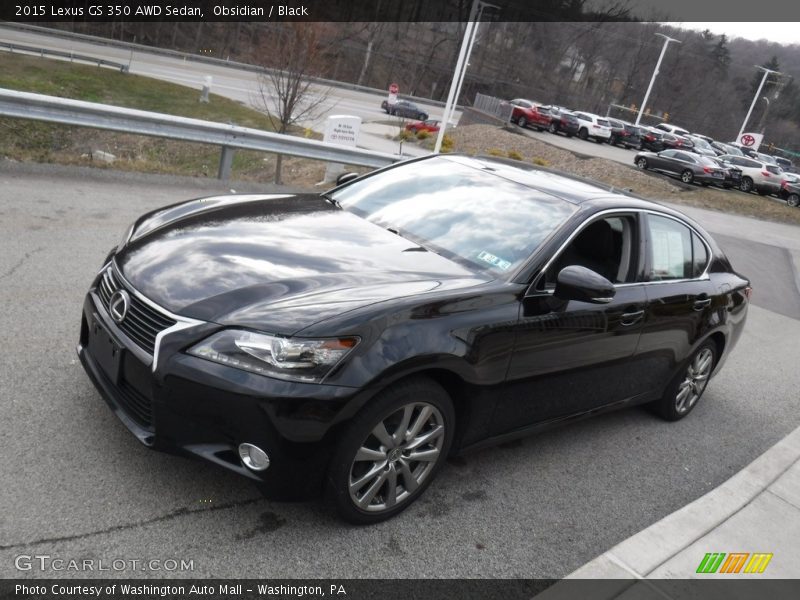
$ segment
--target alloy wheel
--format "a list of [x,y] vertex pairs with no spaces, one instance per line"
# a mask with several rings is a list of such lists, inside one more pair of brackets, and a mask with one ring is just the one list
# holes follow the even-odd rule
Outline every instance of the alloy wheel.
[[518,120],[518,124],[520,127],[525,128],[527,124],[527,121],[525,117],[521,116],[520,116]]
[[647,160],[644,158],[639,158],[636,163],[637,166],[641,169],[646,169],[647,165]]
[[693,173],[689,170],[684,170],[681,176],[681,180],[685,183],[690,184],[693,180]]
[[687,368],[684,379],[678,387],[678,391],[675,398],[675,409],[678,414],[684,414],[691,410],[704,391],[710,377],[714,360],[714,355],[710,348],[705,347],[700,350]]
[[348,487],[351,501],[360,510],[370,512],[387,511],[408,500],[428,477],[443,455],[443,447],[445,440],[445,423],[441,413],[434,405],[424,402],[413,402],[394,410],[376,424],[358,449],[350,467]]
[[800,195],[796,194],[790,194],[787,200],[787,204],[792,207],[796,207],[800,206]]

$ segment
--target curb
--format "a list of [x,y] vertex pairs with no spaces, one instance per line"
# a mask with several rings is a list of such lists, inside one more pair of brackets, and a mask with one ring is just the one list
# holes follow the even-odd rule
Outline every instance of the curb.
[[[735,475],[705,495],[622,542],[567,576],[566,579],[616,579],[603,586],[604,593],[602,598],[614,598],[716,528],[750,503],[796,463],[800,460],[800,427],[798,427]],[[560,597],[558,584],[536,597],[543,600]]]

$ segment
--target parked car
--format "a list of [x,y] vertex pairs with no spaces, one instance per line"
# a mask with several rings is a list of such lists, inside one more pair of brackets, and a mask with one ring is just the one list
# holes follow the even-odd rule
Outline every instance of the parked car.
[[419,108],[415,103],[404,100],[399,100],[393,105],[388,104],[387,100],[383,100],[381,107],[386,113],[394,116],[398,116],[406,118],[411,118],[423,121],[428,119],[428,114]]
[[800,206],[800,180],[792,181],[784,178],[781,185],[781,188],[778,194],[780,198],[786,200],[788,206],[795,207]]
[[775,156],[775,160],[780,167],[781,167],[784,172],[795,172],[795,168],[791,160],[781,157]]
[[415,134],[421,131],[426,131],[430,133],[434,133],[439,131],[441,121],[434,119],[427,119],[429,120],[411,122],[406,125],[405,129],[410,132]]
[[574,136],[578,131],[580,127],[577,117],[570,111],[557,107],[547,107],[551,120],[548,128],[549,132],[554,134],[563,133],[568,137]]
[[780,192],[781,186],[781,169],[775,165],[769,164],[744,156],[723,155],[718,157],[724,164],[737,167],[742,171],[740,189],[745,192],[755,191],[761,195],[776,194]]
[[691,141],[693,145],[692,150],[696,153],[706,156],[715,157],[719,155],[705,139],[689,134],[690,135],[683,136]]
[[707,157],[711,160],[720,168],[724,171],[724,177],[723,181],[713,183],[716,185],[723,187],[724,189],[739,188],[741,184],[742,171],[737,167],[726,164],[717,157]]
[[540,106],[530,100],[520,99],[509,100],[512,107],[511,121],[523,128],[530,126],[534,127],[538,130],[541,131],[549,127],[551,120],[550,116],[546,112],[538,110]]
[[671,124],[665,123],[661,123],[657,125],[656,124],[655,128],[663,131],[669,133],[680,136],[684,136],[690,133],[689,131],[685,129]]
[[718,156],[722,156],[724,154],[739,156],[745,156],[737,147],[730,144],[727,144],[720,142],[715,141],[711,143],[712,148],[714,148]]
[[667,133],[663,133],[661,141],[665,149],[674,149],[687,150],[691,152],[694,150],[694,142],[690,139],[681,135]]
[[696,182],[702,185],[717,184],[721,186],[725,179],[725,174],[722,168],[711,158],[682,151],[671,149],[656,153],[646,152],[641,152],[636,155],[634,162],[638,168],[658,171],[662,173],[679,177],[682,182],[689,184]]
[[649,127],[640,127],[640,145],[639,150],[644,150],[654,152],[659,152],[665,148],[662,139],[665,132]]
[[728,145],[732,146],[739,150],[744,156],[758,160],[757,152],[749,147],[743,146],[739,144],[731,141]]
[[777,161],[773,156],[759,152],[755,152],[755,159],[767,164],[771,164],[777,166],[779,166]]
[[610,144],[622,146],[626,148],[634,148],[639,149],[641,142],[640,131],[639,127],[627,122],[616,119],[608,119],[612,129],[611,133]]
[[[84,301],[77,351],[86,373],[122,423],[146,446],[200,458],[252,479],[271,497],[327,497],[345,520],[370,524],[394,516],[416,501],[454,454],[527,435],[573,418],[648,403],[667,421],[688,416],[738,340],[745,322],[751,289],[710,236],[695,221],[668,207],[613,192],[612,188],[513,161],[440,154],[407,161],[364,175],[322,194],[222,196],[178,203],[140,216],[105,260]],[[87,431],[103,427],[91,411],[82,411]],[[725,411],[718,397],[710,410]]]
[[709,136],[703,134],[695,133],[691,133],[691,136],[702,139],[708,143],[709,145],[716,140],[714,140],[714,139]]
[[574,113],[579,122],[579,129],[577,134],[580,139],[585,140],[592,138],[595,142],[599,143],[610,140],[611,136],[611,129],[610,124],[607,119],[591,113],[579,112]]

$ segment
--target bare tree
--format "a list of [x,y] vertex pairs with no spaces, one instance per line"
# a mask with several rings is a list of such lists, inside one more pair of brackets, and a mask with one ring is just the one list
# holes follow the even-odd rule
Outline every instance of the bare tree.
[[[323,114],[331,90],[313,85],[309,78],[320,75],[325,67],[326,47],[322,42],[325,24],[315,23],[291,23],[275,31],[269,32],[258,46],[257,55],[259,64],[265,67],[263,72],[259,74],[256,104],[266,112],[273,128],[277,133],[286,134],[292,125],[302,121],[312,121]],[[277,155],[274,183],[281,184],[282,155]]]

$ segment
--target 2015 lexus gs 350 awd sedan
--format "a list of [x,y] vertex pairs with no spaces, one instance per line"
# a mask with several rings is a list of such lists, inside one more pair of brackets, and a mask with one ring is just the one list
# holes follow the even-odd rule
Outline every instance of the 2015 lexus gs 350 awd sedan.
[[450,454],[489,445],[589,414],[648,402],[667,420],[679,420],[691,411],[743,331],[751,288],[701,226],[674,210],[571,177],[511,161],[450,155],[407,161],[346,182],[326,194],[223,196],[185,202],[142,215],[108,256],[85,300],[78,352],[87,373],[122,422],[147,446],[201,457],[253,479],[275,498],[325,494],[346,520],[359,523],[377,522],[403,510],[424,492]]

